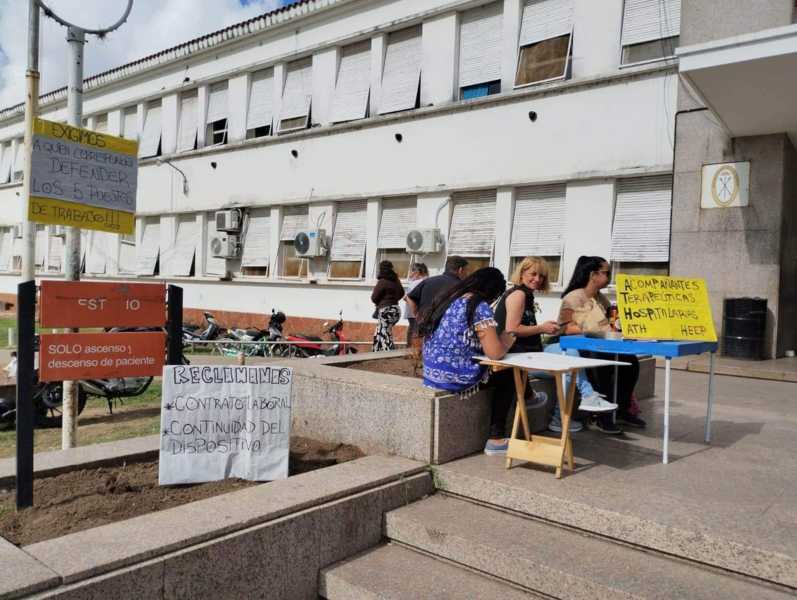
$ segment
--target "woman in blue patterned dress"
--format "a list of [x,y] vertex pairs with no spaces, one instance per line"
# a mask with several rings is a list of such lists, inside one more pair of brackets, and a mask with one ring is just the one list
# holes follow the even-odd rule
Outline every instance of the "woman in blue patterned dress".
[[[419,318],[418,333],[423,339],[423,381],[427,386],[461,394],[466,396],[478,390],[480,384],[486,382],[489,374],[487,368],[474,361],[472,357],[483,354],[492,359],[502,359],[516,339],[514,332],[497,333],[494,315],[490,305],[506,290],[506,280],[498,269],[487,267],[477,271],[434,300],[430,307]],[[494,403],[491,412],[491,433],[485,449],[486,454],[499,454],[505,452],[507,445],[504,425],[507,414],[499,415]]]

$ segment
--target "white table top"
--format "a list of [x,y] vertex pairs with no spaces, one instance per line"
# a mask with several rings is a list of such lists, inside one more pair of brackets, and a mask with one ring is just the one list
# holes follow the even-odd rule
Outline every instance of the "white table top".
[[510,353],[500,360],[494,360],[484,356],[477,356],[473,358],[482,362],[487,362],[507,367],[517,367],[527,370],[532,370],[563,372],[575,369],[620,365],[625,366],[630,364],[626,362],[578,357],[541,352],[529,352],[527,353]]

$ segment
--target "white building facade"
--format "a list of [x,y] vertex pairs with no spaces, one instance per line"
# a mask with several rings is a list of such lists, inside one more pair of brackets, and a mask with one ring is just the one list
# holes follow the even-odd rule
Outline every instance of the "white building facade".
[[[580,254],[603,255],[628,272],[669,272],[674,129],[678,87],[674,52],[680,29],[680,0],[499,0],[487,3],[462,0],[307,0],[91,78],[85,84],[84,107],[87,128],[140,140],[136,236],[83,232],[84,279],[164,280],[183,286],[186,307],[256,314],[279,308],[290,316],[329,320],[342,310],[347,321],[368,321],[373,308],[369,298],[379,260],[389,257],[404,274],[412,260],[425,262],[433,272],[440,270],[448,254],[466,255],[476,266],[495,265],[508,275],[517,257],[546,255],[555,267],[556,286],[542,301],[544,318],[554,317],[559,294]],[[21,106],[0,110],[0,292],[14,295],[19,278],[21,244],[14,227],[24,218],[21,194],[23,115]],[[58,227],[38,226],[36,267],[41,279],[63,273],[63,238]],[[244,216],[238,258],[219,259],[215,211],[237,207]],[[425,255],[408,255],[404,241],[409,230],[439,228],[442,251]],[[328,255],[300,260],[292,244],[297,232],[325,229]],[[60,90],[41,97],[43,118],[57,121],[66,119],[66,93]]]

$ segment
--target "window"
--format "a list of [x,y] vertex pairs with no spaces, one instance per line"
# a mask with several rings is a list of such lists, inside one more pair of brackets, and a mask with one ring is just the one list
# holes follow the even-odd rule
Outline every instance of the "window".
[[84,249],[85,255],[85,272],[88,274],[98,275],[107,273],[107,262],[109,243],[110,242],[109,235],[115,235],[97,231],[91,231],[87,236],[86,241],[88,247]]
[[308,128],[310,119],[312,91],[312,61],[309,57],[288,64],[286,70],[286,79],[283,91],[282,106],[280,116],[279,133]]
[[417,108],[420,101],[419,95],[422,60],[422,48],[421,27],[417,26],[388,34],[385,62],[382,76],[381,95],[378,113],[383,114]]
[[515,83],[516,87],[567,77],[571,52],[573,21],[573,0],[525,0],[519,42],[520,49]]
[[273,118],[274,83],[273,68],[257,71],[251,75],[249,94],[249,103],[247,116],[246,135],[247,139],[251,139],[270,135]]
[[95,117],[93,130],[97,132],[107,133],[108,129],[108,117],[107,113],[102,113],[104,114],[96,115]]
[[[448,256],[459,255],[467,258],[473,264],[482,264],[488,267],[492,256],[494,245],[496,215],[495,211],[496,195],[496,190],[482,190],[469,192],[458,192],[453,195],[453,208],[449,233],[447,251]],[[472,259],[484,259],[483,261],[471,260]]]
[[228,114],[228,89],[227,82],[222,82],[211,85],[209,90],[207,118],[206,146],[210,146],[223,145],[227,143]]
[[282,221],[280,231],[280,254],[278,258],[280,277],[298,277],[307,276],[308,270],[308,260],[297,257],[294,247],[294,240],[297,234],[308,229],[308,206],[288,206],[283,208]]
[[[462,90],[481,84],[488,84],[492,82],[500,82],[501,77],[502,13],[502,1],[468,10],[462,13],[460,27],[459,66],[459,75],[460,97],[464,99]],[[498,93],[501,85],[488,87],[488,93]]]
[[330,253],[330,262],[328,274],[330,278],[362,278],[363,265],[366,246],[366,215],[367,205],[365,200],[357,200],[338,203]]
[[39,224],[35,224],[35,255],[34,264],[37,271],[41,271],[44,270],[47,245],[47,230],[45,225]]
[[468,100],[487,96],[500,93],[501,85],[500,80],[482,84],[478,84],[461,88],[460,93],[460,100]]
[[[47,272],[61,273],[63,261],[64,237],[65,235],[63,226],[59,226],[51,225],[48,241]],[[2,258],[0,258],[0,263],[2,263]]]
[[201,237],[195,214],[188,215],[179,215],[175,241],[172,247],[161,252],[161,271],[165,274],[171,276],[194,276],[194,265],[197,240]]
[[118,268],[120,274],[131,274],[135,273],[136,263],[135,257],[136,253],[135,234],[122,234],[120,236]]
[[623,263],[668,263],[669,259],[670,226],[671,218],[672,177],[668,175],[621,180],[617,182],[616,203],[612,230],[611,261]]
[[[548,279],[551,284],[561,284],[560,274],[561,260],[561,256],[555,255],[557,256],[541,256],[541,258],[545,259],[549,267],[549,275]],[[510,271],[508,275],[511,276],[514,272],[516,268],[522,261],[526,257],[520,256],[512,256],[510,263]]]
[[16,182],[18,181],[22,181],[24,175],[25,161],[25,147],[24,140],[20,139],[17,144],[15,157],[12,172],[12,181]]
[[622,64],[629,64],[672,57],[679,41],[681,12],[681,0],[625,0],[622,29]]
[[0,271],[10,271],[13,257],[13,246],[14,238],[13,227],[0,227]]
[[180,101],[180,113],[178,127],[178,131],[177,152],[183,152],[197,149],[198,117],[198,92],[195,90],[181,94]]
[[333,94],[331,110],[331,119],[333,123],[349,121],[365,118],[368,112],[368,104],[370,88],[370,65],[371,61],[370,40],[342,47],[340,61],[335,89]]
[[247,217],[244,235],[244,242],[241,266],[242,274],[248,276],[258,276],[263,277],[268,276],[268,270],[270,262],[271,220],[269,208],[251,209]]
[[137,115],[137,106],[132,106],[124,109],[122,119],[122,137],[131,140],[137,140],[138,136]]
[[407,234],[416,227],[417,197],[408,198],[393,198],[383,200],[377,242],[379,250],[379,261],[386,260],[393,262],[395,270],[402,279],[408,277],[411,260],[411,256],[405,251]]
[[669,276],[669,262],[628,262],[612,261],[612,283],[616,284],[616,276],[620,273],[628,275],[646,275]]
[[21,222],[20,224],[11,228],[11,236],[12,240],[11,249],[12,254],[10,267],[12,271],[19,272],[22,268],[22,254],[23,250],[22,227]]
[[0,147],[0,184],[8,183],[13,160],[12,147],[11,142],[7,142]]
[[566,219],[566,184],[551,185],[517,188],[516,194],[511,236],[510,253],[513,270],[517,260],[521,260],[527,256],[543,256],[556,271],[556,277],[551,273],[548,280],[553,284],[559,281],[558,275],[560,258],[563,252]]
[[144,130],[142,134],[139,146],[139,157],[143,158],[161,155],[161,135],[162,131],[161,112],[161,105],[160,100],[148,104],[145,119]]
[[141,235],[141,245],[136,247],[137,252],[136,257],[136,274],[147,276],[157,275],[159,271],[160,243],[160,226],[158,217],[148,217],[143,220],[143,231]]

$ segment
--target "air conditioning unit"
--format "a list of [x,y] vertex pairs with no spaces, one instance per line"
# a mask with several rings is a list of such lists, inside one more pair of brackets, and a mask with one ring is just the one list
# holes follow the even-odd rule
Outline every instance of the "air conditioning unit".
[[220,232],[237,232],[241,230],[242,224],[242,211],[239,209],[226,209],[226,210],[215,211],[216,230]]
[[12,226],[13,237],[16,238],[22,238],[23,236],[23,228],[22,224],[17,224]]
[[411,230],[408,234],[406,240],[406,252],[414,254],[427,254],[436,253],[441,251],[441,241],[439,229],[435,228],[427,228],[423,229]]
[[308,257],[317,257],[326,255],[327,251],[326,244],[326,234],[324,229],[318,229],[305,232],[299,232],[294,239],[294,246],[297,256]]
[[214,237],[211,239],[210,246],[211,252],[214,257],[219,258],[231,259],[238,258],[240,254],[240,247],[239,236],[235,235],[226,235],[222,234]]
[[66,226],[60,225],[54,225],[51,230],[54,237],[65,237],[66,235]]

